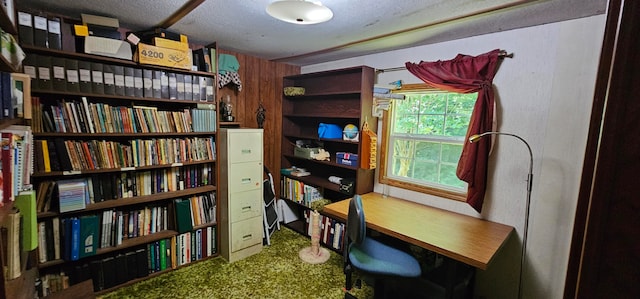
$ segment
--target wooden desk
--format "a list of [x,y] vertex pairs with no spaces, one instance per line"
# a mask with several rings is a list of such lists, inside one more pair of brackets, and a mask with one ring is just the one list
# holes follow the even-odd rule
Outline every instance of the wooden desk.
[[[458,261],[480,269],[485,270],[513,230],[513,227],[431,207],[392,197],[385,198],[379,193],[369,193],[362,196],[364,210],[367,227],[385,234],[432,251]],[[349,204],[349,199],[326,205],[322,212],[327,215],[346,222]]]

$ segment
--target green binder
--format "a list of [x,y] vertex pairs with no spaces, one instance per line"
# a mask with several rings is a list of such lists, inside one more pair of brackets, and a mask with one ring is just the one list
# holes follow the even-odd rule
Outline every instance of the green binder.
[[174,201],[175,205],[176,230],[177,228],[178,233],[184,233],[193,230],[191,215],[190,201],[182,199],[177,199]]
[[99,218],[97,215],[87,215],[79,218],[80,222],[80,243],[79,258],[95,255],[97,249],[99,234],[98,236]]
[[20,212],[23,217],[22,244],[24,251],[30,251],[36,249],[38,245],[37,220],[36,209],[36,200],[35,191],[29,190],[31,191],[22,191],[15,199],[14,205]]

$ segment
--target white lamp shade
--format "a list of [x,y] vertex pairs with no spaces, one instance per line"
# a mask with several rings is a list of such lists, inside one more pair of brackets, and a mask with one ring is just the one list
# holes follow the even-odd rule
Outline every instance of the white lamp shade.
[[266,10],[268,14],[277,19],[287,22],[297,24],[315,24],[325,22],[329,20],[333,17],[333,12],[328,8],[324,6],[319,2],[315,1],[314,2],[301,0],[282,0],[271,3]]

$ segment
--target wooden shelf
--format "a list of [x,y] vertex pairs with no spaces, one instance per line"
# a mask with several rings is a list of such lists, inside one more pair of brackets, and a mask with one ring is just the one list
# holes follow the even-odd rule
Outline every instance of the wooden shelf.
[[162,66],[140,64],[131,60],[127,60],[89,54],[64,51],[28,45],[24,45],[22,49],[26,52],[44,55],[91,61],[97,62],[117,64],[117,65],[130,66],[153,69],[164,70],[174,72],[212,77],[216,77],[214,73],[199,71],[195,71],[183,69],[166,67]]
[[55,177],[76,176],[80,176],[90,174],[111,173],[115,172],[134,171],[140,171],[158,169],[176,167],[202,164],[213,163],[217,160],[201,160],[203,161],[184,162],[169,164],[152,165],[148,166],[128,167],[119,168],[99,169],[92,170],[70,171],[41,172],[35,172],[31,175],[36,178],[47,177]]
[[58,137],[64,137],[65,139],[82,138],[89,138],[93,139],[100,138],[104,138],[125,137],[139,139],[153,137],[173,137],[196,136],[208,136],[215,135],[217,132],[171,132],[143,133],[71,133],[49,132],[43,132],[39,133],[33,133],[33,136],[37,138]]
[[[65,216],[70,216],[74,214],[84,213],[88,212],[114,208],[145,203],[155,202],[173,198],[187,197],[188,196],[207,192],[216,191],[216,187],[212,185],[204,186],[175,191],[165,192],[148,195],[114,199],[87,205],[85,209],[67,212],[64,213]],[[50,218],[60,216],[62,214],[55,212],[41,212],[37,214],[39,219]]]
[[168,103],[174,105],[186,105],[191,106],[199,104],[211,104],[215,105],[215,102],[187,100],[168,99],[160,98],[138,97],[115,95],[100,94],[77,92],[73,92],[50,90],[44,90],[32,89],[32,95],[58,95],[78,98],[85,97],[97,99],[119,100],[125,101],[134,105],[137,103]]

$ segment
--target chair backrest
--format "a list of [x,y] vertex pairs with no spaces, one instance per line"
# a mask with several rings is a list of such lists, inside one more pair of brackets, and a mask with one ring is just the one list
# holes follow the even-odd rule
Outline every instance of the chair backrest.
[[347,220],[347,235],[350,240],[356,244],[360,244],[364,239],[366,235],[366,228],[365,217],[362,202],[360,195],[355,195],[350,201],[349,206],[349,210]]

